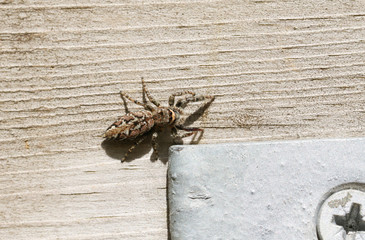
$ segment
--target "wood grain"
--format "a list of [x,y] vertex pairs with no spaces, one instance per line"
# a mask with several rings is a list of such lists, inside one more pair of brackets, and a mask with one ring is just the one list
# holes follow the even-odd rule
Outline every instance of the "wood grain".
[[[126,164],[118,162],[126,148],[125,144],[104,144],[100,134],[124,111],[118,92],[122,89],[135,98],[141,98],[140,77],[144,77],[154,97],[166,105],[169,94],[178,90],[189,89],[201,94],[213,94],[217,99],[194,124],[205,128],[205,134],[200,143],[209,143],[307,138],[335,138],[365,136],[365,1],[359,0],[346,2],[325,0],[315,1],[272,1],[268,0],[244,1],[135,1],[65,0],[55,3],[48,1],[0,0],[0,73],[1,77],[0,102],[0,239],[167,239],[166,170],[168,139],[161,137],[162,160],[150,161],[151,149],[147,141]],[[200,107],[193,103],[186,111],[190,114]],[[131,111],[139,108],[135,105],[128,104]]]

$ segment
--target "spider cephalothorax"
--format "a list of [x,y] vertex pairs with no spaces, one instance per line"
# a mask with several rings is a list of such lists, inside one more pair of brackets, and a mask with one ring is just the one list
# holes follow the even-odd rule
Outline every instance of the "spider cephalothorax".
[[157,107],[152,110],[153,119],[155,123],[156,126],[164,127],[167,126],[172,125],[180,119],[180,114],[178,109],[177,108],[167,107]]
[[[183,91],[172,94],[169,98],[169,107],[161,107],[159,103],[151,96],[145,85],[143,78],[142,79],[143,93],[146,94],[150,102],[143,103],[133,99],[124,92],[120,92],[122,98],[126,98],[138,105],[143,106],[145,110],[133,112],[130,112],[119,118],[108,128],[104,134],[104,137],[108,139],[114,139],[123,140],[128,139],[133,140],[140,137],[124,156],[121,161],[123,162],[134,148],[146,138],[146,133],[152,131],[153,131],[152,140],[152,147],[157,155],[157,143],[156,141],[158,133],[162,128],[170,126],[173,138],[183,138],[191,135],[198,131],[205,131],[200,128],[194,128],[183,126],[180,122],[180,116],[182,113],[182,108],[186,106],[190,102],[202,101],[206,99],[214,100],[214,96],[202,96],[204,95],[197,96],[191,91]],[[182,135],[177,135],[177,130],[183,130],[189,132]],[[175,96],[185,96],[185,98],[181,99],[175,104]],[[155,105],[157,107],[152,107],[151,103]]]

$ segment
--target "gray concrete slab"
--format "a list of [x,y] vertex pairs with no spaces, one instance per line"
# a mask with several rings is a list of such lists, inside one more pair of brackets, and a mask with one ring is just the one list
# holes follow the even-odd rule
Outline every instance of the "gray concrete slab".
[[280,240],[285,239],[305,240],[317,239],[316,228],[316,216],[320,205],[332,190],[341,185],[356,182],[365,183],[365,138],[354,139],[332,139],[270,142],[254,142],[210,145],[171,146],[168,173],[168,195],[170,232],[172,240],[217,239]]

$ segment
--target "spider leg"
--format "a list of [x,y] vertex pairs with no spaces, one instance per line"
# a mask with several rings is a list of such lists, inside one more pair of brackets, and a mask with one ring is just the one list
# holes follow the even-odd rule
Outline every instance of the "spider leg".
[[124,162],[130,153],[134,150],[137,145],[138,145],[146,139],[146,136],[147,135],[143,136],[131,146],[125,154],[123,158],[121,160],[122,164]]
[[176,104],[175,106],[179,108],[183,108],[187,106],[187,104],[191,102],[195,102],[202,101],[206,99],[210,99],[212,102],[215,98],[214,96],[206,95],[207,96],[201,95],[197,96],[193,95],[193,96],[183,98],[185,99],[180,99]]
[[138,105],[142,106],[147,110],[151,110],[153,109],[152,106],[148,105],[150,104],[146,104],[139,102],[140,101],[134,99],[124,92],[120,91],[120,95],[122,99],[126,98],[132,102]]
[[156,155],[156,160],[158,157],[158,145],[157,141],[158,133],[156,132],[154,132],[152,136],[152,137],[151,141],[153,150],[155,155]]
[[160,107],[160,103],[159,103],[153,98],[148,90],[144,81],[144,78],[143,77],[141,78],[142,82],[143,92],[146,93],[147,96],[150,101],[151,102],[158,107]]
[[[180,96],[189,94],[193,96],[195,96],[195,93],[191,91],[187,90],[187,91],[178,92],[171,95],[170,94],[169,101],[169,106],[174,106],[175,101],[175,97],[178,96]],[[186,95],[185,99],[188,97]]]

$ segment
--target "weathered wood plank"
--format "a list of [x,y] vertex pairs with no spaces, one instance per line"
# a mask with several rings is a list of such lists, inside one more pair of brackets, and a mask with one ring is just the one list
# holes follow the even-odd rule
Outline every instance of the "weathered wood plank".
[[[63,0],[56,3],[40,0],[30,1],[6,0],[0,2],[0,19],[4,20],[0,27],[0,73],[1,77],[0,102],[0,235],[5,239],[167,239],[166,186],[166,153],[169,139],[162,138],[162,161],[150,161],[151,149],[147,142],[142,145],[129,163],[121,164],[117,159],[122,157],[127,146],[102,143],[100,136],[107,126],[125,111],[118,93],[121,89],[137,99],[141,97],[140,77],[144,76],[150,90],[158,100],[165,103],[170,93],[180,89],[190,89],[199,93],[217,95],[216,100],[194,125],[205,127],[206,131],[200,143],[210,143],[281,139],[365,136],[365,5],[363,0],[342,3],[338,1],[146,1],[77,1]],[[186,112],[192,112],[198,108],[198,104],[193,104]],[[129,104],[130,110],[138,109],[133,104]]]

